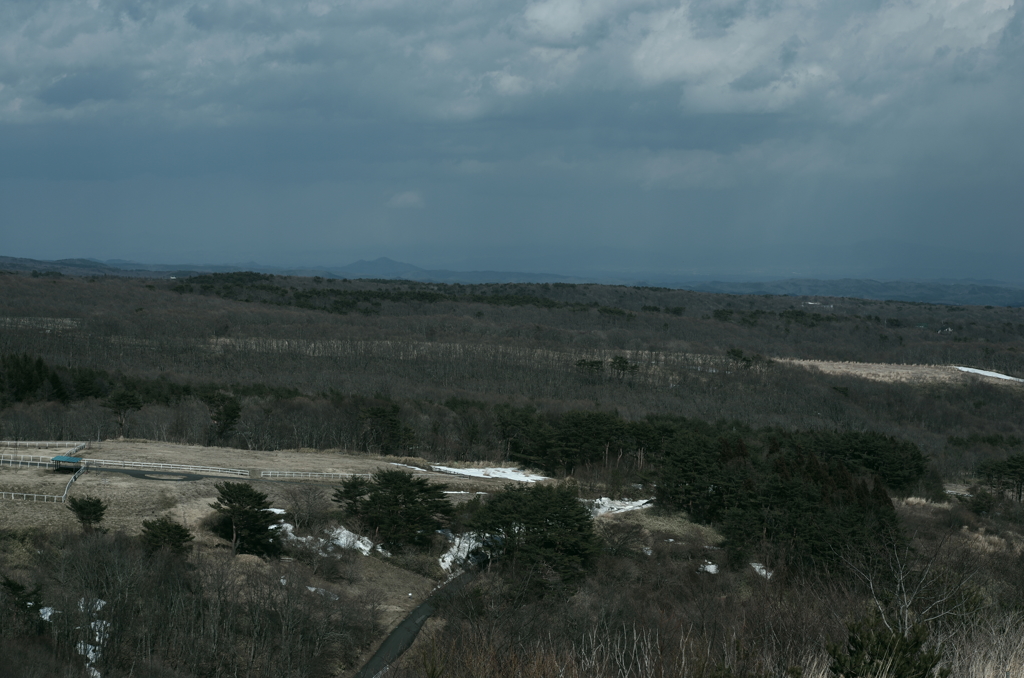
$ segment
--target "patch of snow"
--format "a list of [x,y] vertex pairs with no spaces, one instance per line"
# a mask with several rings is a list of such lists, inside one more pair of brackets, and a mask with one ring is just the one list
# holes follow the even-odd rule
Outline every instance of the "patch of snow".
[[718,565],[706,560],[699,566],[698,571],[702,572],[706,572],[710,574],[718,574]]
[[287,584],[287,580],[285,577],[281,577],[280,580],[280,582],[282,586],[286,586]]
[[278,508],[267,508],[266,511],[279,515],[283,515],[286,514],[286,510]]
[[[343,548],[360,550],[359,551],[368,557],[374,548],[373,542],[367,538],[356,534],[340,526],[328,532],[329,542]],[[390,555],[378,546],[378,550],[385,555]]]
[[[327,540],[309,536],[301,537],[294,534],[292,524],[283,523],[278,526],[282,531],[286,539],[297,541],[305,543],[311,540],[316,541],[323,555],[332,555],[333,547],[358,550],[364,555],[368,556],[374,549],[372,541],[365,537],[360,536],[340,526],[326,532]],[[386,550],[377,545],[376,550],[383,555],[391,556]]]
[[607,497],[603,497],[592,501],[591,513],[595,517],[611,513],[618,513],[646,508],[652,505],[653,499],[629,500],[613,500]]
[[97,646],[89,644],[81,640],[76,647],[78,653],[86,657],[86,661],[90,664],[96,661],[101,656],[101,648]]
[[405,464],[394,462],[390,462],[390,465],[398,466],[399,467],[411,469],[415,471],[423,472],[424,470],[422,468]]
[[641,550],[645,555],[649,556],[653,555],[653,551],[650,547],[644,546]]
[[278,526],[285,534],[286,539],[305,542],[315,539],[324,555],[331,555],[332,547],[339,547],[345,549],[355,549],[367,556],[375,549],[384,556],[391,556],[386,550],[379,546],[374,547],[373,542],[369,539],[352,532],[341,526],[325,531],[328,539],[322,539],[310,536],[301,537],[294,534],[292,524],[283,523]]
[[339,598],[336,594],[321,588],[310,586],[305,587],[312,593],[316,593],[320,595],[328,598],[331,600],[338,600]]
[[45,621],[51,621],[52,616],[58,612],[52,607],[44,607],[39,609],[39,613],[40,617]]
[[112,623],[102,620],[96,620],[91,623],[90,626],[94,632],[95,636],[95,642],[100,646],[105,643],[109,636],[109,629]]
[[494,467],[476,468],[459,468],[440,466],[431,466],[431,470],[442,473],[472,477],[511,480],[509,481],[532,483],[549,478],[517,468]]
[[995,372],[987,371],[973,368],[958,366],[953,366],[958,370],[963,372],[970,373],[993,378],[1012,381],[1020,383],[1024,383],[1024,379],[1014,377]]
[[439,562],[440,567],[447,573],[451,573],[455,569],[459,569],[471,551],[481,545],[475,534],[467,534],[457,535],[454,539],[450,548],[440,557]]
[[755,562],[751,562],[750,564],[754,571],[758,574],[766,579],[770,580],[773,575],[773,572],[769,570],[762,564]]
[[107,604],[106,601],[99,599],[94,599],[91,603],[87,603],[86,598],[79,599],[78,605],[80,612],[85,612],[87,611],[94,614],[100,611]]

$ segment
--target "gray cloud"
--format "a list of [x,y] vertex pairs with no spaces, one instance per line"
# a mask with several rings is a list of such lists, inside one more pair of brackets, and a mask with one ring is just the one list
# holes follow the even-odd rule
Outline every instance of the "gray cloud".
[[[979,252],[963,275],[974,275],[988,251],[995,260],[1024,246],[1015,218],[1024,154],[1018,112],[1024,108],[1024,10],[1012,0],[812,1],[808,0],[545,0],[498,3],[458,0],[443,5],[406,0],[314,0],[284,4],[267,0],[43,2],[0,4],[0,225],[26,225],[3,239],[24,256],[42,256],[62,242],[61,256],[179,257],[200,250],[219,260],[406,255],[425,265],[503,257],[509,267],[626,265],[674,270],[680,265],[754,271],[789,270],[808,259],[831,271],[874,270],[870,247],[856,249],[855,243],[942,241],[953,250]],[[189,245],[204,237],[211,247]]]

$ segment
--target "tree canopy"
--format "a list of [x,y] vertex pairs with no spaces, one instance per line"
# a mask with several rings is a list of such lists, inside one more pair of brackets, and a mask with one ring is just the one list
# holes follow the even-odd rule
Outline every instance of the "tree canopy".
[[152,521],[144,520],[141,538],[147,550],[151,554],[161,549],[165,548],[178,555],[182,555],[191,550],[191,543],[194,539],[192,533],[184,526],[166,517],[162,517]]
[[257,490],[247,483],[222,482],[214,485],[219,493],[218,500],[210,505],[221,517],[213,526],[214,533],[231,542],[234,553],[247,554],[262,556],[278,556],[282,551],[278,533],[271,528],[277,521],[275,514],[269,511],[271,507],[266,494]]
[[67,503],[68,508],[73,512],[76,518],[82,526],[85,532],[92,532],[96,527],[103,520],[107,506],[105,502],[98,498],[90,496],[86,496],[81,498],[73,497],[68,498]]
[[814,566],[834,559],[838,549],[864,547],[895,531],[896,514],[880,477],[855,476],[841,459],[822,460],[815,453],[773,446],[764,454],[751,452],[741,436],[712,437],[689,432],[676,436],[667,447],[658,474],[656,502],[662,509],[686,511],[694,521],[713,525],[726,537],[731,556],[736,560],[761,542],[769,542],[790,564]]
[[592,565],[597,552],[597,542],[589,509],[580,502],[575,488],[567,484],[556,485],[509,485],[491,497],[471,521],[470,527],[480,534],[486,550],[493,556],[502,556],[517,566],[540,568],[556,580],[567,583],[579,580]]
[[452,513],[452,505],[443,493],[447,485],[430,483],[424,478],[416,478],[410,472],[386,469],[374,473],[370,479],[354,476],[346,480],[334,493],[333,500],[342,506],[348,517],[358,519],[366,530],[376,536],[388,549],[399,550],[406,548],[425,548],[429,546],[436,531],[446,524]]

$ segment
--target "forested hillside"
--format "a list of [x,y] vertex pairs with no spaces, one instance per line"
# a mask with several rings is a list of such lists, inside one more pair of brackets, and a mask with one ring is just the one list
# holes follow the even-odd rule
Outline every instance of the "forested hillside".
[[[19,677],[36,665],[80,676],[75,631],[91,618],[87,606],[49,627],[34,615],[47,599],[73,612],[74,599],[117,598],[119,640],[104,651],[104,676],[346,675],[379,632],[373,597],[310,598],[323,578],[348,591],[340,560],[309,545],[326,527],[351,530],[390,551],[372,557],[433,578],[449,539],[473,539],[478,579],[438,601],[439,623],[394,671],[406,676],[879,676],[928,678],[944,665],[981,677],[989,666],[1022,664],[1024,649],[1012,643],[1022,612],[1024,417],[1021,384],[953,373],[941,381],[867,379],[809,369],[786,359],[962,365],[1024,378],[1024,310],[818,298],[725,295],[597,285],[457,285],[291,278],[232,272],[176,280],[0,275],[0,439],[143,439],[237,448],[241,466],[248,451],[287,448],[419,457],[421,461],[512,463],[541,471],[555,480],[531,487],[509,487],[453,506],[440,486],[393,469],[338,484],[332,509],[323,488],[311,484],[282,495],[303,542],[271,533],[267,496],[248,486],[225,483],[202,528],[222,543],[189,557],[184,541],[160,569],[145,573],[162,536],[191,536],[168,520],[145,527],[140,538],[106,534],[84,521],[82,536],[13,529],[0,532],[13,557],[0,557],[3,579],[0,648],[18,654]],[[651,508],[596,520],[580,501],[596,498],[652,499]],[[237,579],[239,553],[275,563]],[[236,602],[222,594],[232,576],[246,594]],[[951,501],[943,483],[973,485]],[[232,496],[253,499],[236,516]],[[256,534],[273,548],[254,548],[245,541]],[[103,572],[132,573],[108,581]]]
[[[885,383],[818,373],[780,363],[779,358],[955,364],[1024,376],[1024,310],[942,306],[843,299],[717,295],[660,289],[555,284],[462,286],[400,282],[285,278],[253,273],[229,273],[160,281],[118,278],[69,278],[0,274],[0,437],[97,439],[115,435],[254,448],[306,447],[359,449],[457,459],[508,457],[516,441],[509,424],[524,407],[545,422],[575,411],[604,413],[632,423],[653,416],[681,416],[707,422],[732,421],[754,428],[872,431],[914,440],[946,474],[971,468],[977,460],[1000,459],[1022,439],[1019,393],[1012,387],[970,379],[948,384]],[[609,438],[584,443],[596,447],[621,444]],[[532,460],[549,470],[558,463]]]

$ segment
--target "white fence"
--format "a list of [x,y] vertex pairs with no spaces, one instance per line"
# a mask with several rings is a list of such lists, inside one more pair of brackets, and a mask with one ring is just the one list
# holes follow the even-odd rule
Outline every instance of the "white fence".
[[70,448],[81,449],[87,445],[87,442],[77,441],[0,441],[0,448],[16,448],[55,449],[66,449]]
[[0,464],[4,464],[12,466],[29,466],[52,465],[51,457],[47,456],[27,455],[0,454]]
[[[0,499],[22,500],[49,503],[65,503],[72,484],[84,473],[88,470],[88,466],[82,465],[69,480],[65,488],[63,495],[53,495],[30,493],[23,493],[0,491]],[[34,464],[38,464],[38,462],[30,462]],[[48,459],[46,463],[50,463]]]
[[[239,477],[250,477],[250,472],[246,469],[234,469],[193,465],[189,465],[93,459],[84,459],[82,465],[67,483],[64,494],[60,496],[54,495],[0,491],[0,499],[24,500],[54,503],[65,503],[72,483],[91,468],[115,468],[225,475]],[[0,441],[0,447],[51,449],[71,450],[64,456],[74,456],[88,446],[88,442],[20,441]],[[48,467],[53,465],[52,458],[47,456],[0,453],[0,464],[12,466]]]
[[261,478],[291,478],[310,479],[314,480],[321,479],[327,480],[340,479],[345,479],[354,476],[369,476],[370,474],[332,473],[306,472],[268,471],[261,471]]
[[78,469],[69,481],[66,486],[64,494],[61,498],[61,503],[66,502],[67,496],[69,492],[71,486],[83,473],[87,472],[88,468],[85,464]]
[[65,496],[25,493],[19,493],[0,491],[0,499],[23,500],[54,503],[64,503]]
[[159,463],[93,459],[87,459],[84,464],[96,468],[116,468],[163,471],[173,471],[189,473],[209,473],[227,475],[239,477],[250,477],[249,469],[235,469],[216,467]]
[[[117,468],[182,472],[219,474],[240,477],[250,477],[250,472],[246,469],[232,469],[228,468],[158,463],[93,459],[84,459],[82,464],[96,468]],[[51,457],[34,455],[18,455],[5,453],[0,455],[0,464],[12,466],[47,466],[52,465]],[[83,443],[71,451],[68,456],[72,456],[86,446]]]

